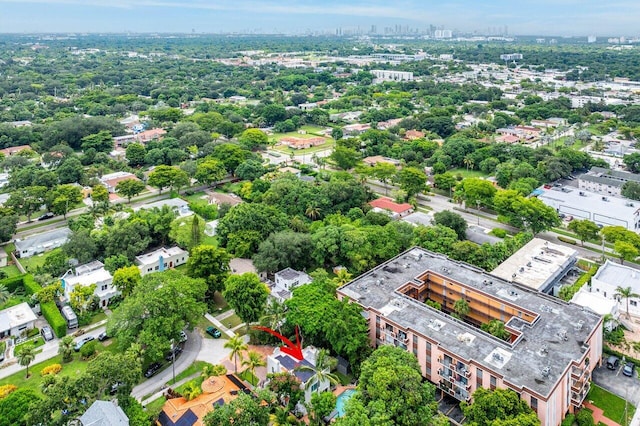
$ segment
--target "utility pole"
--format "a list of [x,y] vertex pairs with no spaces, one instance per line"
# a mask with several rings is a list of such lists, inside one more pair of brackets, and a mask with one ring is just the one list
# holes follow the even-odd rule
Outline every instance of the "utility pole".
[[479,216],[480,210],[480,200],[476,200],[477,208],[478,212],[477,210],[478,225],[480,225],[480,214]]

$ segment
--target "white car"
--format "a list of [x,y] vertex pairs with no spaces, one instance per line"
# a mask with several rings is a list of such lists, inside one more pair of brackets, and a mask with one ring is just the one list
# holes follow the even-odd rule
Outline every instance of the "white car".
[[41,334],[43,337],[45,341],[49,341],[53,339],[54,337],[51,328],[48,326],[43,326],[41,330]]
[[184,330],[180,332],[180,343],[183,343],[187,341],[188,339],[188,337],[185,331]]

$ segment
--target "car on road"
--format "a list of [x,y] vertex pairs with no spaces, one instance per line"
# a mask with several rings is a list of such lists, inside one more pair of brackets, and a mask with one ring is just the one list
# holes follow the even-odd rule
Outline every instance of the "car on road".
[[87,343],[92,341],[96,339],[95,338],[94,336],[88,336],[83,338],[76,343],[74,347],[74,351],[79,352],[82,347]]
[[45,341],[49,341],[53,339],[54,337],[53,333],[50,327],[49,326],[45,326],[41,328],[41,334],[43,337]]
[[165,358],[167,361],[171,361],[175,354],[175,358],[176,358],[182,353],[183,349],[181,346],[177,345],[165,356]]
[[119,387],[123,385],[123,383],[121,382],[116,382],[111,386],[110,391],[109,390],[110,395],[115,395],[117,392]]
[[633,377],[634,372],[635,368],[635,364],[634,363],[629,361],[624,366],[622,371],[624,375],[629,377]]
[[616,370],[619,366],[620,361],[618,357],[612,355],[610,356],[609,356],[606,362],[606,365],[609,370]]
[[150,378],[151,377],[159,371],[162,366],[160,363],[152,363],[145,372],[144,375],[146,378]]
[[188,337],[185,331],[183,329],[180,333],[180,337],[179,342],[182,343],[186,342],[188,339]]
[[221,337],[221,332],[216,327],[210,326],[208,328],[207,326],[206,333],[208,334],[214,338],[216,338],[216,339]]
[[97,338],[98,338],[99,341],[104,341],[108,339],[109,337],[106,332],[103,332],[99,334]]
[[55,217],[54,213],[50,212],[48,212],[38,217],[39,218],[36,220],[40,221],[47,220],[52,218]]

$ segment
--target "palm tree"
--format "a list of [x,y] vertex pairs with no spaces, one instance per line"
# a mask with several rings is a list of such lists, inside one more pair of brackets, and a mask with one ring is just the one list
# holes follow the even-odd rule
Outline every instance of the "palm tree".
[[352,274],[350,274],[346,268],[340,268],[336,273],[336,277],[334,278],[334,282],[339,286],[343,285],[347,283],[351,280],[352,276]]
[[59,342],[59,348],[58,352],[62,357],[62,362],[70,362],[72,359],[74,342],[73,341],[73,336],[64,336]]
[[468,171],[471,167],[472,170],[474,166],[474,163],[473,159],[469,156],[465,156],[463,160],[463,163],[466,167]]
[[11,294],[5,285],[0,285],[0,304],[2,304],[6,302],[11,296]]
[[254,377],[255,375],[255,368],[260,367],[266,366],[266,362],[264,360],[261,356],[261,354],[255,351],[248,351],[247,356],[243,361],[242,359],[241,365],[246,367],[251,372]]
[[218,364],[214,365],[208,364],[204,366],[202,370],[201,377],[205,380],[210,377],[215,376],[220,376],[224,374],[226,374],[227,370],[226,369],[223,365]]
[[17,354],[17,358],[20,366],[26,366],[26,378],[29,378],[29,373],[28,368],[30,364],[34,361],[35,357],[35,349],[32,344],[28,344],[23,346]]
[[627,318],[630,318],[629,309],[629,298],[640,298],[640,294],[634,293],[631,287],[628,287],[624,288],[620,286],[618,286],[615,291],[614,296],[618,298],[618,299],[625,298],[626,300],[626,310]]
[[275,299],[271,298],[265,309],[265,313],[261,319],[262,323],[268,325],[272,330],[276,330],[281,334],[281,327],[284,321],[286,313],[286,305],[282,303]]
[[194,381],[192,381],[187,384],[185,388],[182,392],[184,398],[188,401],[190,401],[201,395],[202,391],[201,387]]
[[319,218],[321,211],[321,210],[316,204],[312,203],[307,206],[307,207],[305,211],[305,215],[312,220],[315,220]]
[[315,366],[300,365],[296,370],[312,372],[313,374],[306,383],[313,384],[318,383],[317,392],[320,393],[320,383],[327,381],[335,385],[339,384],[338,377],[329,371],[331,371],[332,361],[326,350],[322,349],[318,352],[316,359]]
[[237,361],[239,356],[242,361],[243,357],[242,352],[246,351],[248,348],[247,344],[244,341],[241,336],[236,335],[224,344],[224,348],[231,349],[229,360],[234,360],[234,372],[237,373]]

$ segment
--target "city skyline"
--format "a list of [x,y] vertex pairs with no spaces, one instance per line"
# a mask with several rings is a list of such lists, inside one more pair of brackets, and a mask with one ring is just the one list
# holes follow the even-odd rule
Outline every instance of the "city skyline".
[[469,33],[491,34],[493,28],[507,28],[512,35],[532,35],[585,36],[591,34],[601,36],[626,35],[632,36],[638,33],[635,18],[640,15],[640,4],[626,0],[612,3],[572,0],[548,0],[513,2],[502,0],[488,2],[479,7],[476,1],[466,0],[426,5],[418,0],[401,0],[392,4],[378,0],[329,0],[321,2],[313,0],[234,0],[222,0],[214,2],[199,0],[0,0],[0,33],[48,32],[192,32],[203,33],[236,32],[276,33],[332,32],[337,28],[362,28],[365,33],[373,26],[382,34],[385,27],[407,26],[424,31],[432,26]]

